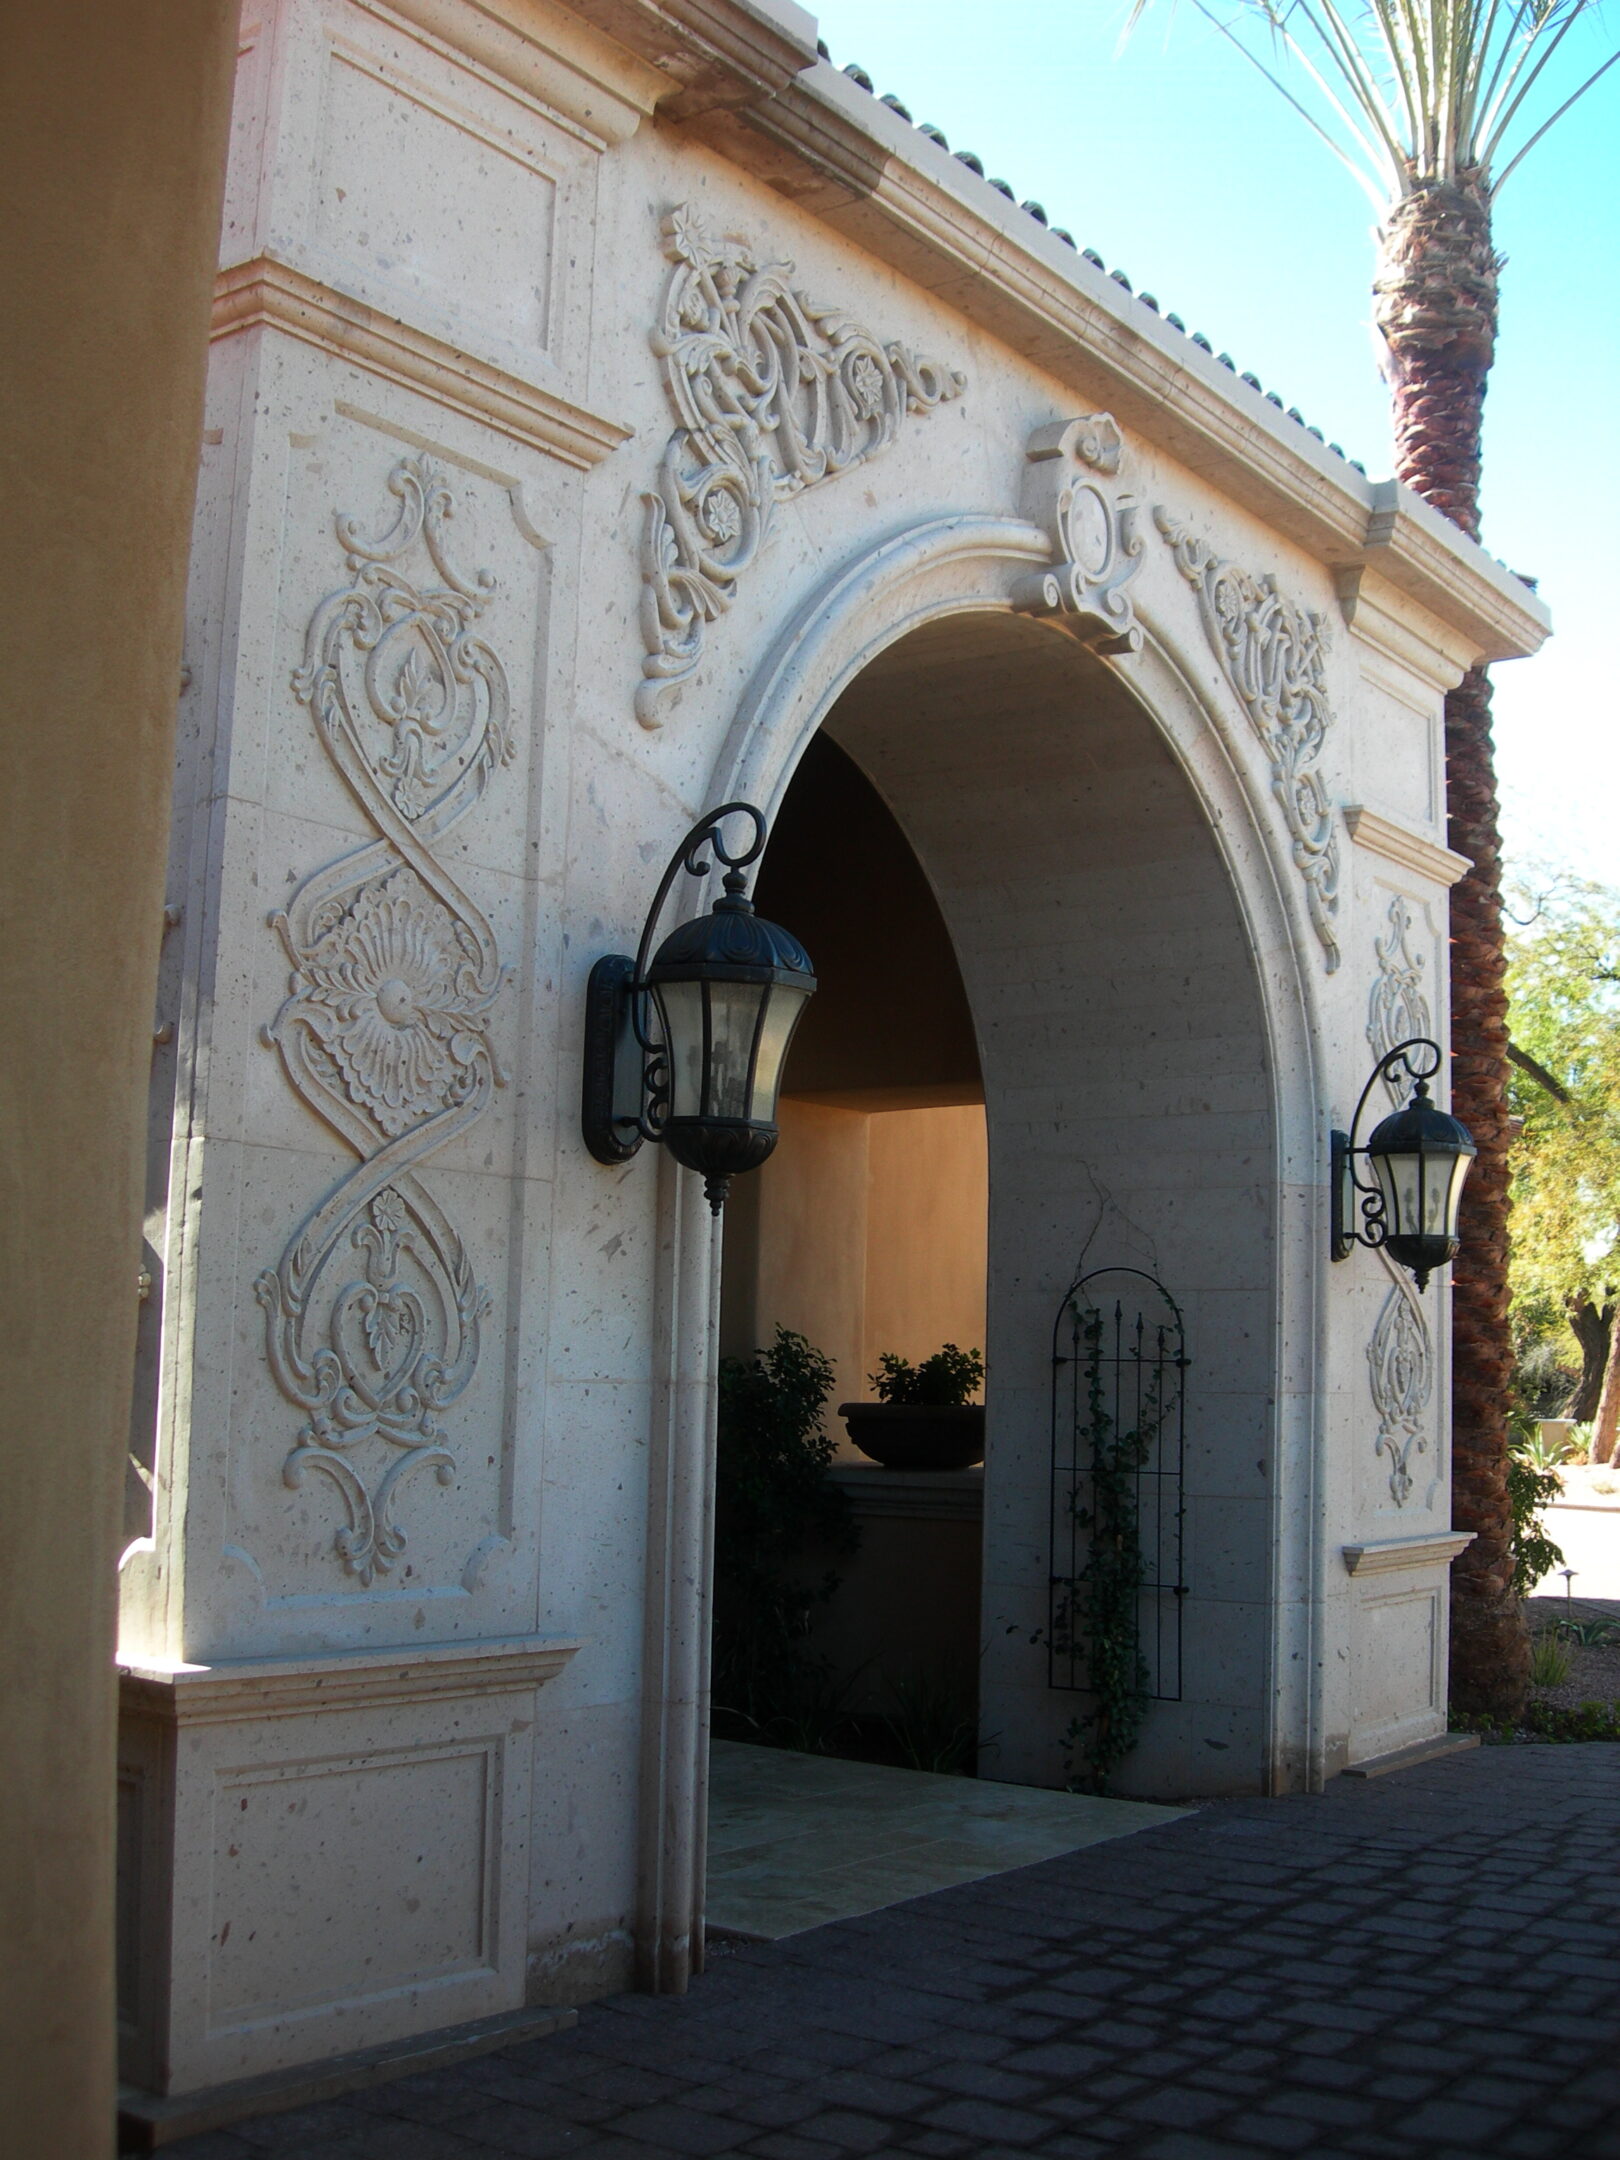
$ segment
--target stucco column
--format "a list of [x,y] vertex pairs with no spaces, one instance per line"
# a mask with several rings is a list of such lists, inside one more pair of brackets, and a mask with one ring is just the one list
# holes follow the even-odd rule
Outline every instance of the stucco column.
[[113,2147],[114,1608],[140,1251],[143,1143],[187,557],[235,41],[235,0],[163,0],[160,6],[109,7],[99,0],[8,9],[0,150],[12,212],[3,225],[5,651],[6,743],[0,909],[5,925],[0,1212],[7,1342],[0,1580],[0,1670],[8,1770],[0,1781],[1,2119],[15,2151],[90,2160]]

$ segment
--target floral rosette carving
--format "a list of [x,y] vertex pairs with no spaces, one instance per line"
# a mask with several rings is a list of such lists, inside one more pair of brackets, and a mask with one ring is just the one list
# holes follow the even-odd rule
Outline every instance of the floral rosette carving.
[[1325,635],[1322,617],[1297,607],[1280,593],[1273,576],[1254,577],[1220,557],[1160,508],[1154,515],[1183,575],[1195,589],[1206,635],[1267,756],[1274,795],[1283,812],[1295,867],[1304,884],[1307,906],[1330,973],[1341,963],[1335,928],[1340,870],[1338,842],[1332,806],[1318,766],[1331,718],[1325,690]]
[[878,339],[841,309],[817,303],[790,286],[791,262],[757,262],[744,241],[714,237],[688,205],[663,221],[664,250],[674,266],[653,340],[678,425],[663,454],[656,493],[645,495],[643,627],[647,652],[635,709],[644,726],[658,726],[662,696],[699,666],[707,625],[726,611],[770,532],[775,505],[876,455],[893,441],[903,420],[961,394],[965,377]]
[[441,1416],[468,1386],[478,1365],[480,1323],[488,1307],[459,1234],[416,1172],[424,1160],[479,1118],[500,1080],[487,1020],[506,979],[490,923],[433,852],[446,832],[479,798],[512,749],[506,674],[478,628],[495,586],[486,572],[464,578],[450,559],[445,529],[455,513],[449,485],[427,458],[402,459],[387,480],[398,514],[375,538],[352,516],[335,520],[351,581],[316,607],[293,689],[313,715],[323,744],[379,837],[316,871],[272,921],[291,966],[288,996],[266,1033],[296,1091],[361,1158],[254,1285],[266,1315],[268,1363],[280,1389],[306,1416],[283,1472],[295,1488],[316,1468],[339,1489],[348,1514],[333,1543],[347,1570],[367,1584],[398,1561],[407,1540],[393,1508],[402,1477],[421,1466],[449,1484],[456,1463]]

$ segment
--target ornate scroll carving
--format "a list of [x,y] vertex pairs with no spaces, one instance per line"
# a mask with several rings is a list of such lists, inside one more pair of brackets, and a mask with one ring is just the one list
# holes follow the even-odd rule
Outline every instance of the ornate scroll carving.
[[[1378,968],[1371,995],[1367,1036],[1376,1060],[1381,1060],[1400,1043],[1434,1034],[1431,1010],[1423,985],[1424,958],[1412,952],[1407,941],[1413,918],[1406,897],[1397,894],[1390,903],[1387,935],[1374,941]],[[1400,1078],[1386,1074],[1384,1084],[1392,1103],[1398,1105],[1405,1096]]]
[[1275,794],[1287,824],[1295,866],[1304,882],[1309,912],[1331,973],[1342,959],[1332,923],[1338,909],[1339,847],[1331,805],[1317,765],[1331,717],[1325,693],[1323,617],[1300,609],[1281,596],[1271,575],[1256,579],[1213,554],[1207,544],[1189,534],[1161,506],[1154,515],[1184,577],[1195,587],[1206,634],[1266,753]]
[[1415,1295],[1403,1280],[1394,1278],[1368,1347],[1371,1392],[1379,1423],[1376,1453],[1390,1458],[1389,1487],[1397,1508],[1405,1505],[1414,1484],[1411,1456],[1428,1452],[1424,1426],[1435,1378],[1433,1342]]
[[278,1387],[306,1416],[283,1470],[290,1487],[318,1468],[339,1488],[348,1516],[333,1543],[347,1570],[365,1583],[394,1566],[407,1541],[393,1508],[402,1477],[421,1466],[449,1484],[457,1466],[441,1418],[473,1379],[487,1304],[459,1234],[416,1172],[423,1161],[479,1118],[501,1078],[488,1036],[488,1013],[505,980],[491,925],[434,852],[511,754],[506,674],[477,627],[495,588],[486,572],[464,578],[448,558],[445,529],[455,510],[449,486],[425,456],[397,463],[387,484],[399,507],[390,527],[374,538],[352,516],[335,519],[350,582],[315,608],[293,689],[310,709],[323,745],[379,837],[313,873],[272,921],[291,964],[289,994],[263,1038],[278,1049],[291,1085],[361,1158],[291,1239],[278,1265],[254,1283],[266,1315],[267,1357]]
[[1125,587],[1140,569],[1144,543],[1137,527],[1138,506],[1135,496],[1110,491],[1098,483],[1119,473],[1124,442],[1114,418],[1104,413],[1041,427],[1025,450],[1031,467],[1025,496],[1031,516],[1053,528],[1059,560],[1053,568],[1021,579],[1011,595],[1017,612],[1063,616],[1081,641],[1100,653],[1115,655],[1139,652],[1143,638]]
[[664,248],[674,266],[653,340],[679,426],[666,447],[655,494],[649,494],[643,551],[645,660],[635,710],[644,726],[661,725],[661,696],[700,664],[706,625],[726,611],[770,531],[775,505],[874,456],[894,440],[905,415],[926,412],[963,391],[964,376],[879,340],[840,309],[814,302],[789,286],[791,262],[757,262],[744,242],[713,237],[688,204],[663,220]]

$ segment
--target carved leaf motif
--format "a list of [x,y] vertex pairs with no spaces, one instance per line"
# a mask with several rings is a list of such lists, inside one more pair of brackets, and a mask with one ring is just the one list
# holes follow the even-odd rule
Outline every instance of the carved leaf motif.
[[[1405,897],[1397,894],[1390,903],[1387,935],[1374,941],[1378,968],[1371,995],[1367,1036],[1376,1060],[1380,1060],[1401,1043],[1434,1033],[1431,1009],[1423,987],[1424,958],[1411,952],[1408,937],[1412,924],[1412,911]],[[1385,1076],[1385,1088],[1393,1103],[1400,1104],[1404,1091],[1399,1077]]]
[[1331,973],[1341,962],[1333,921],[1338,909],[1339,847],[1332,807],[1317,767],[1332,716],[1326,699],[1323,618],[1298,608],[1281,595],[1272,576],[1257,579],[1224,560],[1159,507],[1154,517],[1184,577],[1195,587],[1206,636],[1268,759],[1273,792],[1283,811],[1294,865],[1304,884],[1308,910]]
[[791,263],[758,263],[744,241],[714,237],[688,204],[664,220],[664,250],[674,265],[654,342],[678,425],[663,454],[656,493],[645,495],[643,623],[646,653],[635,709],[644,726],[659,726],[662,694],[696,670],[707,624],[725,612],[768,535],[777,504],[879,453],[894,439],[903,419],[961,394],[965,377],[877,339],[841,310],[814,302],[790,286]]
[[[282,1472],[291,1487],[316,1468],[338,1489],[348,1517],[333,1539],[345,1569],[365,1585],[397,1562],[407,1539],[392,1510],[403,1474],[425,1465],[446,1485],[457,1467],[440,1417],[473,1380],[487,1306],[460,1237],[416,1172],[422,1161],[480,1117],[501,1078],[488,1036],[488,1014],[506,982],[490,924],[433,851],[513,752],[505,671],[477,628],[496,586],[487,571],[465,577],[451,561],[445,530],[456,509],[450,485],[425,456],[400,460],[387,479],[398,512],[374,538],[355,516],[335,520],[351,582],[315,608],[294,689],[378,838],[314,873],[273,921],[292,965],[289,995],[267,1032],[296,1091],[335,1128],[361,1159],[290,1239],[277,1268],[257,1278],[270,1367],[280,1389],[306,1417]],[[340,1280],[358,1252],[363,1276]]]
[[1393,1280],[1368,1347],[1371,1392],[1380,1427],[1375,1451],[1390,1458],[1389,1487],[1397,1508],[1405,1505],[1414,1484],[1410,1458],[1428,1451],[1425,1430],[1427,1408],[1433,1392],[1435,1375],[1433,1346],[1427,1323],[1413,1293],[1400,1280]]

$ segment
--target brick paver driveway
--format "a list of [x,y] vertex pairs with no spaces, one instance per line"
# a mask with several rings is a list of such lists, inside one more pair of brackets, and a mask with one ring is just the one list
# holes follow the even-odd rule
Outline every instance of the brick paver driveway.
[[1620,2160],[1620,1747],[1600,1745],[1482,1750],[1312,1798],[1213,1805],[1179,1822],[781,1942],[723,1953],[684,2000],[625,1997],[584,2010],[577,2031],[169,2148],[179,2160],[247,2160],[266,2151],[312,2160],[489,2160],[490,2154],[647,2160],[650,2154],[821,2160],[880,2151],[939,2156],[1239,2160],[1274,2154],[1387,2156],[1387,2160]]

